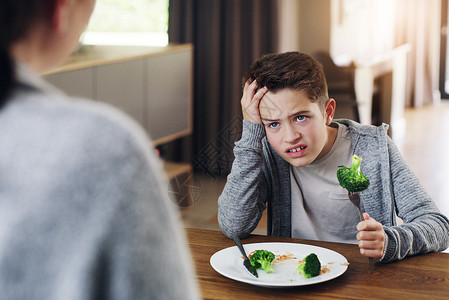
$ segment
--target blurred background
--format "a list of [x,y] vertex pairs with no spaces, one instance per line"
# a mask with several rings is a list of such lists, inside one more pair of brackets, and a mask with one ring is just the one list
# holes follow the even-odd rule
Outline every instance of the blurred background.
[[[193,123],[191,134],[157,146],[164,160],[190,164],[194,173],[172,180],[178,196],[191,198],[183,208],[183,216],[186,226],[216,228],[216,203],[233,161],[232,149],[241,132],[241,77],[252,62],[263,54],[275,52],[300,51],[310,54],[323,64],[328,79],[329,93],[337,102],[337,117],[350,118],[366,124],[389,123],[390,135],[400,148],[405,158],[443,212],[449,215],[447,196],[449,189],[445,181],[449,176],[449,143],[447,135],[449,121],[447,47],[448,0],[98,0],[92,21],[83,36],[83,43],[94,45],[134,45],[163,47],[176,44],[191,44],[193,48],[192,99],[193,103],[192,117]],[[263,221],[259,231],[264,231]]]

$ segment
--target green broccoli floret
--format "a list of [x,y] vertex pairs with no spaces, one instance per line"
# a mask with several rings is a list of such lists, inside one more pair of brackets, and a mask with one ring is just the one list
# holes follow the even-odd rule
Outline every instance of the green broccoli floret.
[[250,262],[254,267],[263,269],[266,273],[271,273],[275,270],[271,264],[275,257],[275,255],[271,252],[267,250],[258,250],[254,252],[254,253],[250,258]]
[[305,257],[305,258],[297,267],[297,272],[302,275],[303,275],[307,278],[316,277],[314,276],[320,275],[319,274],[321,270],[321,264],[316,254],[312,253]]
[[369,186],[370,182],[368,178],[360,171],[360,166],[362,159],[355,155],[353,155],[352,160],[352,164],[350,168],[343,166],[339,166],[337,172],[337,177],[339,182],[342,187],[346,189],[350,192],[359,192],[365,190]]

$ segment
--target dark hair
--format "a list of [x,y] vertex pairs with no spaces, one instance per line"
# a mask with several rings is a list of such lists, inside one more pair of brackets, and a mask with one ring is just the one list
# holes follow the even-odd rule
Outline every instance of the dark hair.
[[0,28],[3,28],[0,31],[0,108],[5,104],[10,93],[13,88],[15,80],[14,63],[9,50],[12,44],[24,36],[36,20],[41,17],[48,17],[49,10],[54,4],[54,0],[0,0]]
[[274,92],[284,89],[291,89],[304,92],[311,101],[318,104],[322,111],[328,98],[327,84],[322,65],[310,56],[306,54],[298,52],[286,52],[277,54],[268,54],[263,56],[254,63],[243,77],[243,86],[247,81],[251,82],[255,80],[259,87],[267,87],[269,91]]

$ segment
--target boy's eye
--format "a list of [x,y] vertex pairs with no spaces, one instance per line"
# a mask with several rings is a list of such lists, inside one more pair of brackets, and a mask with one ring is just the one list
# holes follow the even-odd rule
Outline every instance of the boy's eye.
[[269,129],[270,128],[274,128],[273,129],[278,127],[279,125],[279,123],[275,122],[268,124]]
[[307,117],[303,115],[300,115],[295,117],[295,121],[299,121],[300,122],[306,120]]

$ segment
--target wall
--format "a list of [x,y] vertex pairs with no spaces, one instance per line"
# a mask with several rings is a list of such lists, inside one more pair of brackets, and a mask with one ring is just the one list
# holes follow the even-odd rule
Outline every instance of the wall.
[[278,41],[279,45],[278,52],[296,51],[300,49],[300,37],[301,19],[302,18],[298,17],[300,10],[301,1],[293,0],[279,0],[278,4],[279,18],[279,24]]
[[348,63],[352,60],[356,60],[374,56],[394,48],[394,27],[396,2],[388,0],[279,0],[279,7],[281,24],[279,33],[280,41],[279,52],[298,50],[310,54],[318,51],[326,51],[335,59],[343,64]]
[[331,18],[330,45],[329,52],[334,59],[343,63],[353,60],[360,60],[371,59],[394,48],[396,5],[396,1],[386,0],[333,0],[331,3]]
[[332,0],[315,0],[311,1],[305,0],[300,0],[300,10],[299,14],[300,22],[300,50],[305,53],[312,54],[317,51],[323,50],[328,51],[331,49],[331,4]]
[[279,29],[279,52],[292,51],[301,51],[310,54],[316,51],[324,50],[329,52],[330,48],[331,24],[331,0],[279,0],[279,18],[280,22]]

